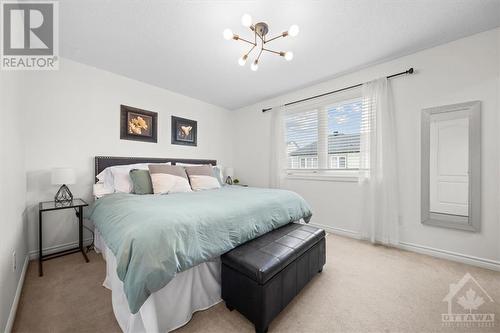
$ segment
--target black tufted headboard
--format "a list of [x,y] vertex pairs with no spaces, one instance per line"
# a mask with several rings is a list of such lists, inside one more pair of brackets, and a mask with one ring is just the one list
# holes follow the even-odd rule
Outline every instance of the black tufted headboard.
[[[139,157],[126,157],[104,156],[95,156],[95,166],[94,175],[95,177],[102,171],[106,168],[111,166],[132,164],[141,163],[162,163],[171,162],[173,166],[177,163],[196,164],[210,164],[215,166],[217,161],[216,160],[200,159],[188,159],[166,158]],[[97,181],[97,178],[94,179]]]

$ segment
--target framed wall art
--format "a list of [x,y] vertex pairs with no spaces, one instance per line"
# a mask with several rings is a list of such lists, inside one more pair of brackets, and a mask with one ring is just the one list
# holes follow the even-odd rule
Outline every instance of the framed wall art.
[[197,121],[178,117],[172,115],[171,122],[171,144],[182,145],[197,146]]
[[120,105],[120,139],[140,141],[157,143],[157,139],[158,113],[144,110],[124,105]]

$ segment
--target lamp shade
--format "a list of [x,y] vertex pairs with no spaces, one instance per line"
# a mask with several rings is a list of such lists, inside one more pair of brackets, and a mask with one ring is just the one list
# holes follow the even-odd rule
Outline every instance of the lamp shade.
[[234,169],[230,167],[226,167],[228,168],[225,168],[225,171],[226,177],[230,177],[233,178],[234,176]]
[[51,182],[53,185],[74,184],[75,182],[75,174],[73,169],[71,168],[54,168],[53,170],[52,168],[51,178]]

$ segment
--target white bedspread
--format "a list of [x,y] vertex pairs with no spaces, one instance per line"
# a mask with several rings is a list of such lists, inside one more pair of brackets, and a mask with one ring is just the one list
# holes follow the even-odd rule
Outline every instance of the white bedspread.
[[221,289],[220,285],[221,275],[221,266],[219,258],[212,261],[203,263],[179,274],[164,287],[151,295],[136,314],[131,315],[123,288],[123,284],[119,279],[116,272],[116,257],[106,245],[99,232],[95,228],[95,245],[96,251],[101,252],[106,262],[106,278],[102,285],[112,291],[112,303],[115,316],[123,332],[129,333],[148,332],[169,332],[186,324],[191,318],[194,312],[206,309],[221,301]]

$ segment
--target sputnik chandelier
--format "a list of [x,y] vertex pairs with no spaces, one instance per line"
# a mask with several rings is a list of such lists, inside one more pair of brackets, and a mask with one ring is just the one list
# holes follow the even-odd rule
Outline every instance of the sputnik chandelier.
[[[244,27],[250,28],[254,35],[253,41],[243,38],[238,35],[233,33],[230,29],[224,29],[223,35],[226,40],[238,40],[252,45],[249,51],[240,58],[239,58],[238,62],[240,66],[244,66],[249,56],[256,47],[260,44],[260,51],[250,67],[252,71],[257,71],[260,58],[263,52],[264,51],[276,54],[285,58],[285,60],[290,61],[293,59],[293,53],[289,51],[285,52],[272,50],[265,47],[266,44],[279,38],[289,36],[294,37],[298,35],[299,31],[299,27],[295,25],[290,26],[289,30],[269,39],[266,37],[269,31],[269,27],[267,23],[263,22],[252,24],[252,17],[248,14],[244,14],[241,19],[241,22]],[[259,39],[261,43],[258,43]]]

